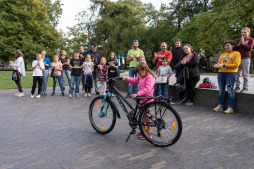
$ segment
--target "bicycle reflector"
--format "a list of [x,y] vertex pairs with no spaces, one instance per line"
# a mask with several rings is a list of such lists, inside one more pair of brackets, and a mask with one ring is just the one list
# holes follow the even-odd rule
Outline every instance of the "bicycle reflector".
[[105,127],[100,126],[99,128],[105,130]]
[[173,119],[173,128],[175,131],[175,121]]
[[98,101],[97,104],[102,104],[102,101]]

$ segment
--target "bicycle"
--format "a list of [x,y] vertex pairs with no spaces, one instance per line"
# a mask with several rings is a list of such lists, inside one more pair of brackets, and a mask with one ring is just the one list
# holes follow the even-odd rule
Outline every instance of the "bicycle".
[[[93,99],[90,104],[89,111],[89,119],[92,126],[98,133],[103,134],[107,134],[112,131],[115,125],[116,121],[116,117],[121,118],[120,114],[116,105],[111,99],[113,95],[119,103],[129,121],[129,124],[132,129],[127,138],[125,142],[128,142],[130,135],[135,134],[138,126],[145,139],[149,142],[156,146],[163,147],[171,146],[176,143],[179,139],[181,135],[182,131],[182,122],[180,117],[177,112],[170,104],[170,99],[162,96],[152,97],[136,97],[136,104],[135,109],[125,98],[117,89],[115,86],[115,81],[122,78],[108,78],[109,88],[105,96],[99,96]],[[130,108],[130,112],[126,107],[126,104]]]

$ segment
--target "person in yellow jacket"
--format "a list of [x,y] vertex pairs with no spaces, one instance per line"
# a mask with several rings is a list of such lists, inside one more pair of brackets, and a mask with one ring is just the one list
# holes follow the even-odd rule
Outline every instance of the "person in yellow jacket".
[[241,54],[238,52],[233,50],[235,44],[233,40],[229,40],[225,42],[225,50],[226,52],[221,55],[218,63],[213,66],[218,69],[219,69],[218,74],[219,95],[219,102],[217,107],[212,110],[217,111],[223,111],[223,107],[226,85],[229,97],[229,101],[228,108],[224,113],[228,114],[234,112],[235,98],[235,93],[234,88],[237,76],[238,68],[240,64],[241,60]]

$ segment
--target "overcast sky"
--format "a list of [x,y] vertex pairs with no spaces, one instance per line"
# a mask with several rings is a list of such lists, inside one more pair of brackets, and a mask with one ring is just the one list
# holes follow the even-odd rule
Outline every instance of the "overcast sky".
[[[62,5],[63,3],[62,10],[63,8],[63,13],[60,20],[58,27],[66,32],[67,32],[66,26],[67,28],[67,26],[71,27],[75,25],[76,23],[76,21],[74,20],[77,13],[83,11],[83,10],[87,10],[88,11],[89,6],[90,8],[90,0],[61,0]],[[140,0],[144,3],[150,3],[150,2],[157,8],[155,9],[159,9],[161,5],[161,3],[167,4],[172,0]]]

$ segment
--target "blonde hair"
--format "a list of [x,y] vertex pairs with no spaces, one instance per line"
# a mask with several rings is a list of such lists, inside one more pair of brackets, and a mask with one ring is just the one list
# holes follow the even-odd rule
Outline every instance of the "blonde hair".
[[23,54],[23,53],[19,50],[18,49],[15,53],[15,57],[17,58],[24,55]]
[[40,54],[41,56],[41,53],[37,53],[36,56],[37,58]]
[[56,55],[53,57],[56,58],[57,56],[58,60],[60,58]]
[[137,64],[134,70],[134,71],[138,73],[140,71],[146,70],[148,72],[154,77],[154,75],[152,71],[147,65],[146,63],[142,62],[141,61],[138,65]]
[[242,30],[246,30],[247,32],[251,32],[250,28],[249,27],[246,27],[242,28]]
[[106,59],[107,58],[103,57],[102,56],[101,61],[104,60],[106,63]]

